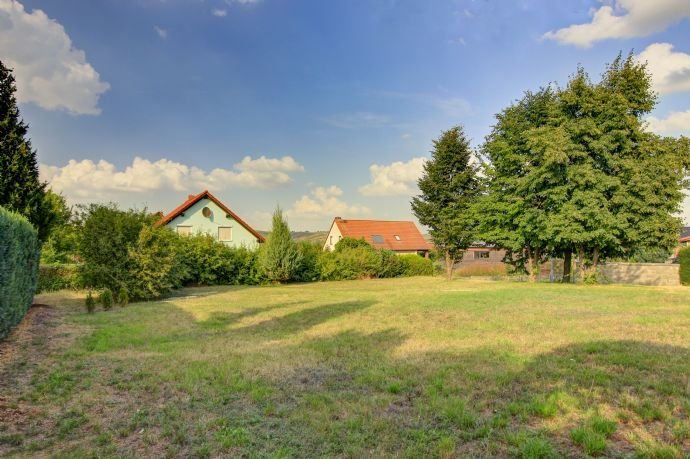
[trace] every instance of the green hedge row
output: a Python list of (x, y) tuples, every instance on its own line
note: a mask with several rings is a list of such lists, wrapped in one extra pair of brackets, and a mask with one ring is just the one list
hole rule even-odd
[(680, 250), (678, 256), (678, 261), (680, 265), (679, 270), (680, 281), (682, 285), (686, 285), (690, 286), (690, 247), (687, 247)]
[(46, 264), (40, 266), (38, 280), (37, 292), (47, 292), (56, 291), (64, 289), (77, 289), (81, 287), (81, 283), (79, 278), (78, 265), (74, 264)]
[(24, 217), (0, 207), (0, 338), (7, 336), (11, 329), (22, 320), (32, 302), (36, 289), (40, 252), (40, 246), (37, 236), (37, 232), (29, 222)]

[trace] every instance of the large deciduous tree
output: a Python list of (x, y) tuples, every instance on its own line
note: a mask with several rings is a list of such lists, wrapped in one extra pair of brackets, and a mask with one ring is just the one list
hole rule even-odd
[(445, 255), (447, 277), (451, 280), (455, 263), (462, 259), (462, 254), (476, 239), (478, 220), (475, 205), (481, 190), (481, 183), (477, 174), (477, 167), (472, 162), (473, 152), (461, 126), (456, 126), (445, 132), (433, 143), (432, 158), (425, 163), (423, 176), (419, 179), (418, 184), (421, 194), (413, 198), (411, 203), (413, 212), (421, 224), (429, 227), (432, 240), (436, 247)]
[(46, 239), (55, 219), (51, 204), (45, 200), (46, 185), (39, 180), (39, 176), (36, 155), (27, 136), (28, 128), (20, 116), (15, 95), (16, 89), (15, 81), (11, 71), (0, 60), (0, 205), (23, 215), (34, 225), (38, 232), (38, 236), (41, 241)]
[(513, 261), (530, 259), (532, 279), (536, 277), (539, 263), (546, 255), (563, 257), (565, 261), (564, 280), (568, 282), (571, 254), (576, 252), (581, 269), (586, 264), (593, 267), (604, 257), (629, 257), (641, 250), (670, 249), (676, 242), (680, 222), (676, 215), (683, 197), (684, 177), (690, 152), (687, 139), (662, 138), (646, 131), (643, 117), (655, 107), (656, 96), (651, 89), (651, 79), (645, 65), (636, 61), (631, 54), (626, 59), (619, 55), (607, 68), (600, 82), (594, 84), (582, 68), (573, 75), (564, 89), (547, 88), (535, 93), (528, 93), (518, 102), (497, 115), (497, 122), (483, 147), (488, 164), (489, 192), (484, 204), (485, 215), (483, 231), (487, 238), (507, 248)]

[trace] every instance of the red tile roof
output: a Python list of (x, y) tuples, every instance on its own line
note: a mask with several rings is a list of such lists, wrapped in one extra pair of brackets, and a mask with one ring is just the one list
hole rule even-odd
[[(395, 251), (424, 251), (433, 249), (430, 245), (424, 238), (414, 223), (410, 221), (389, 221), (367, 220), (353, 220), (336, 218), (334, 222), (338, 227), (343, 237), (349, 237), (358, 239), (363, 238), (375, 247)], [(375, 242), (373, 236), (381, 236), (384, 242)], [(398, 236), (399, 240), (395, 237)]]
[(196, 195), (189, 195), (187, 200), (168, 214), (159, 220), (155, 225), (165, 225), (188, 209), (203, 198), (207, 198), (211, 200), (253, 235), (257, 238), (258, 242), (262, 243), (265, 242), (265, 238), (245, 222), (236, 214), (226, 206), (217, 198), (207, 190), (205, 190)]

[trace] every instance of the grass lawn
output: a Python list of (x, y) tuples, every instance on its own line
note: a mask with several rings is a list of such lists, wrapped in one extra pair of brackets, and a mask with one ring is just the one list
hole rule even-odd
[(139, 303), (87, 316), (80, 295), (67, 292), (38, 296), (35, 301), (55, 308), (34, 310), (25, 324), (6, 344), (0, 359), (0, 456), (211, 456), (281, 457), (364, 456), (438, 457), (468, 456), (577, 457), (588, 455), (659, 457), (681, 457), (690, 454), (690, 288), (529, 284), (503, 281), (414, 278), (263, 287), (225, 287), (182, 290), (185, 296), (154, 303)]

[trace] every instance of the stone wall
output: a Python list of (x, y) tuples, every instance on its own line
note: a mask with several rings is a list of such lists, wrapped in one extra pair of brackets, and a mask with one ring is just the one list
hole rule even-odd
[(600, 272), (604, 275), (607, 281), (611, 283), (640, 284), (646, 285), (669, 286), (673, 286), (680, 285), (679, 276), (679, 264), (653, 263), (607, 263), (599, 267)]

